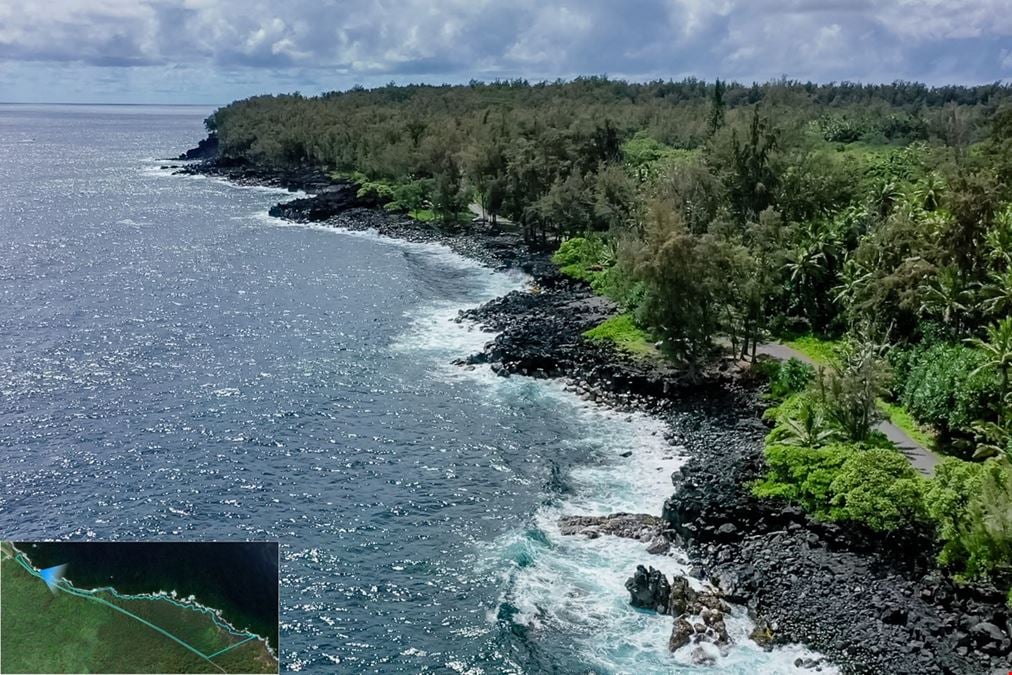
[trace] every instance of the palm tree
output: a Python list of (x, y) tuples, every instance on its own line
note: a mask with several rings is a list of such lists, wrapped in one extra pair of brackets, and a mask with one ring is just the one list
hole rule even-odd
[(1003, 454), (1012, 459), (1012, 426), (1007, 421), (1003, 424), (987, 421), (977, 421), (971, 426), (977, 443), (972, 458), (978, 460), (999, 456)]
[(933, 211), (937, 209), (941, 202), (941, 195), (944, 190), (944, 185), (938, 173), (932, 172), (927, 174), (923, 182), (918, 185), (915, 189), (913, 195), (916, 200), (919, 207), (925, 211)]
[(822, 286), (827, 277), (833, 275), (842, 244), (840, 234), (832, 224), (823, 222), (811, 221), (806, 226), (800, 237), (801, 243), (787, 258), (785, 267), (789, 274), (790, 283), (797, 289), (797, 296), (801, 298), (801, 308), (809, 319), (813, 321), (818, 319), (822, 292)]
[(981, 350), (985, 357), (985, 362), (972, 373), (975, 374), (985, 369), (996, 369), (1000, 376), (1000, 396), (998, 424), (1002, 425), (1004, 416), (1003, 412), (1008, 402), (1009, 386), (1009, 372), (1012, 367), (1012, 316), (1008, 316), (987, 328), (987, 339), (971, 338), (966, 341)]
[(1000, 266), (1012, 266), (1012, 205), (1008, 205), (1004, 210), (996, 214), (993, 227), (989, 229), (986, 235), (986, 241), (991, 259)]
[(845, 308), (852, 307), (874, 277), (870, 270), (855, 259), (851, 258), (845, 262), (840, 278), (840, 283), (832, 289), (834, 293), (833, 300)]
[(871, 210), (878, 215), (878, 217), (884, 219), (892, 212), (894, 206), (901, 198), (902, 194), (895, 182), (891, 180), (885, 180), (873, 188), (871, 198)]
[(1012, 314), (1012, 267), (1008, 267), (1004, 272), (991, 272), (989, 276), (990, 282), (981, 286), (985, 299), (980, 306), (990, 315), (1007, 315)]
[(840, 434), (837, 430), (827, 425), (824, 415), (815, 406), (811, 401), (806, 399), (799, 411), (797, 418), (790, 418), (784, 421), (784, 435), (781, 440), (784, 444), (812, 448), (817, 448), (839, 438)]
[(970, 311), (972, 300), (972, 294), (963, 281), (962, 277), (954, 267), (945, 267), (940, 269), (934, 281), (924, 288), (924, 298), (921, 305), (921, 312), (930, 316), (938, 316), (952, 335), (958, 335), (962, 324), (962, 317)]

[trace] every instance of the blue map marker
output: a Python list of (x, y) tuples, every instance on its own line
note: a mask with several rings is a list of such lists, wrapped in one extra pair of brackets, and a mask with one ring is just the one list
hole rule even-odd
[(63, 577), (66, 566), (66, 564), (59, 565), (40, 570), (39, 575), (49, 588), (51, 592), (56, 593), (58, 584)]

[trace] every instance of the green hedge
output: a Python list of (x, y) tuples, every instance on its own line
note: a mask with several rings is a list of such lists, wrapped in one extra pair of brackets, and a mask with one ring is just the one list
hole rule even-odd
[(953, 568), (969, 578), (987, 578), (1007, 581), (1012, 575), (1012, 466), (1005, 460), (994, 459), (981, 463), (972, 463), (950, 458), (939, 464), (926, 499), (928, 513), (937, 525), (938, 536), (943, 545), (939, 558), (939, 563)]
[(919, 353), (909, 364), (901, 394), (901, 402), (919, 422), (933, 426), (946, 438), (967, 433), (973, 422), (990, 417), (999, 395), (999, 386), (996, 374), (986, 369), (975, 373), (985, 359), (978, 350), (962, 345), (939, 343)]
[(818, 519), (830, 521), (849, 521), (862, 523), (877, 531), (891, 531), (926, 519), (923, 495), (927, 482), (917, 474), (903, 455), (892, 449), (876, 448), (867, 449), (853, 444), (836, 443), (820, 448), (812, 448), (778, 444), (768, 445), (765, 451), (767, 470), (765, 477), (754, 486), (754, 495), (764, 498), (780, 498), (799, 505)]

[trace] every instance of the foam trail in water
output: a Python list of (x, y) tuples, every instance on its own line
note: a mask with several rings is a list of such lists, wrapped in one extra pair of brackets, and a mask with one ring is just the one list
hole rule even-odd
[[(649, 555), (642, 542), (606, 536), (595, 539), (562, 535), (557, 524), (561, 515), (603, 515), (619, 512), (659, 514), (663, 501), (673, 493), (671, 474), (685, 462), (681, 447), (671, 446), (665, 437), (666, 425), (662, 420), (642, 413), (624, 413), (582, 400), (559, 381), (516, 376), (502, 379), (485, 366), (468, 369), (450, 365), (451, 360), (476, 352), (495, 335), (453, 320), (460, 306), (443, 302), (420, 310), (413, 318), (412, 329), (395, 344), (395, 348), (420, 350), (432, 356), (433, 366), (449, 376), (474, 378), (487, 395), (506, 400), (548, 398), (558, 415), (573, 419), (586, 435), (571, 444), (593, 449), (598, 461), (573, 469), (566, 479), (569, 489), (564, 498), (539, 509), (529, 530), (511, 533), (490, 544), (484, 561), (505, 589), (501, 603), (516, 612), (511, 621), (535, 632), (549, 632), (573, 641), (574, 656), (610, 673), (684, 672), (771, 673), (792, 672), (795, 658), (818, 658), (814, 653), (799, 646), (765, 652), (747, 637), (753, 627), (743, 608), (736, 607), (726, 621), (734, 646), (711, 667), (693, 663), (693, 644), (672, 654), (666, 649), (674, 619), (630, 607), (624, 583), (639, 564), (652, 565), (670, 576), (687, 573), (685, 554), (678, 550), (664, 556)], [(486, 271), (487, 276), (478, 303), (522, 287), (525, 279)], [(488, 615), (491, 622), (499, 616), (495, 610)], [(836, 672), (826, 663), (822, 672)]]
[(292, 191), (282, 187), (255, 185), (239, 185), (223, 177), (203, 174), (186, 174), (176, 173), (180, 167), (197, 162), (191, 161), (172, 161), (173, 166), (163, 164), (157, 165), (146, 164), (141, 169), (141, 173), (154, 177), (168, 177), (213, 182), (234, 189), (251, 190), (274, 194), (289, 196), (293, 199), (309, 197), (308, 193), (301, 190)]
[[(543, 398), (586, 433), (569, 444), (591, 449), (598, 460), (572, 470), (566, 479), (571, 489), (562, 499), (539, 508), (529, 529), (510, 533), (488, 544), (482, 563), (505, 589), (501, 604), (514, 610), (512, 622), (529, 630), (554, 634), (571, 645), (575, 657), (607, 672), (622, 673), (682, 672), (769, 673), (792, 672), (795, 658), (818, 656), (798, 646), (765, 652), (747, 638), (752, 626), (742, 608), (735, 608), (726, 625), (736, 644), (711, 667), (692, 664), (691, 645), (672, 655), (666, 648), (674, 619), (630, 607), (624, 583), (639, 564), (653, 565), (669, 576), (687, 573), (685, 554), (677, 550), (665, 556), (649, 555), (642, 542), (606, 536), (595, 539), (562, 535), (557, 524), (560, 516), (575, 514), (598, 515), (621, 512), (657, 514), (673, 490), (670, 476), (686, 459), (666, 439), (664, 421), (640, 412), (624, 413), (581, 400), (561, 382), (518, 376), (499, 378), (486, 366), (463, 368), (450, 362), (477, 352), (495, 335), (466, 322), (455, 322), (461, 303), (446, 301), (421, 308), (411, 316), (411, 328), (390, 346), (393, 350), (419, 352), (430, 357), (433, 369), (448, 377), (475, 379), (484, 393), (503, 401)], [(299, 224), (259, 213), (256, 218), (275, 226), (308, 228), (378, 241), (422, 253), (441, 264), (471, 272), (479, 288), (468, 307), (525, 287), (531, 280), (524, 274), (493, 271), (439, 244), (406, 242), (385, 237), (373, 231), (352, 231), (325, 225)], [(497, 620), (498, 611), (489, 611), (489, 621)], [(835, 672), (825, 664), (822, 672)]]

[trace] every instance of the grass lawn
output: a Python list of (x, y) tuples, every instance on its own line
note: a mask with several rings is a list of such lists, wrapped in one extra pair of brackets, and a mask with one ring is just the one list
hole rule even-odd
[(408, 215), (412, 218), (421, 222), (433, 222), (437, 217), (432, 209), (417, 209), (415, 210), (409, 211)]
[(657, 348), (655, 339), (647, 332), (636, 326), (630, 314), (621, 314), (608, 319), (597, 326), (585, 332), (584, 337), (593, 342), (610, 342), (618, 349), (635, 357), (659, 360), (665, 358), (662, 352)]
[(817, 364), (828, 365), (836, 359), (837, 350), (841, 344), (841, 340), (824, 339), (811, 334), (806, 334), (784, 340), (783, 344), (805, 355)]

